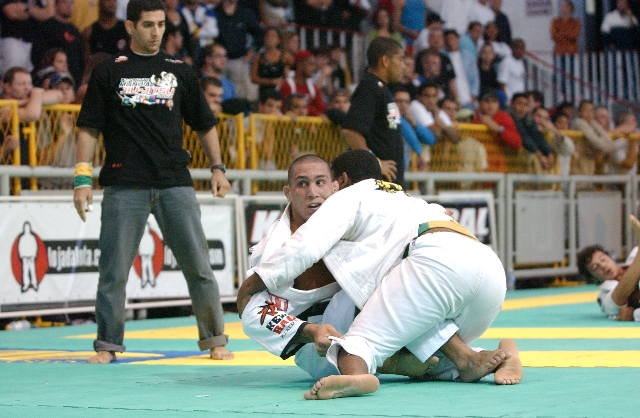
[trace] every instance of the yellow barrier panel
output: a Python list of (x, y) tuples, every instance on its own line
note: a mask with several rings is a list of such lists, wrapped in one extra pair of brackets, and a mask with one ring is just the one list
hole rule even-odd
[[(340, 127), (331, 123), (325, 122), (320, 117), (300, 117), (293, 120), (286, 116), (281, 118), (275, 116), (259, 114), (250, 114), (250, 133), (248, 137), (248, 144), (251, 151), (251, 168), (269, 170), (287, 170), (290, 164), (294, 159), (303, 154), (315, 154), (329, 162), (338, 155), (346, 150), (347, 146), (346, 142), (343, 138)], [(285, 181), (260, 181), (258, 187), (260, 191), (281, 191)]]
[[(2, 135), (2, 144), (6, 140), (8, 136), (12, 136), (16, 138), (20, 138), (18, 112), (18, 102), (15, 100), (0, 100), (0, 115), (2, 122), (0, 125), (0, 135)], [(19, 146), (12, 152), (7, 151), (6, 155), (0, 155), (0, 164), (11, 165), (20, 165), (21, 156), (20, 155), (20, 148)], [(19, 193), (21, 186), (19, 178), (15, 178), (13, 182), (13, 193)]]

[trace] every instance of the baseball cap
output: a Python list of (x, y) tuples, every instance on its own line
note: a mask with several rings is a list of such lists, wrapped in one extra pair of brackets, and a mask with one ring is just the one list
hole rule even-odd
[(294, 57), (294, 62), (297, 63), (303, 60), (310, 58), (314, 56), (309, 50), (301, 50), (297, 52)]
[(71, 75), (67, 73), (61, 72), (57, 73), (55, 73), (50, 77), (49, 82), (49, 87), (54, 87), (58, 84), (63, 81), (67, 81), (68, 82), (74, 87), (75, 87), (75, 81)]

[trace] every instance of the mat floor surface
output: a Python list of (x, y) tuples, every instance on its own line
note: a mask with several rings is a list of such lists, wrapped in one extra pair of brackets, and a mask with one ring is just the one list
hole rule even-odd
[(229, 347), (237, 355), (234, 361), (213, 361), (197, 349), (195, 319), (188, 317), (127, 322), (125, 340), (127, 351), (111, 365), (90, 365), (86, 363), (95, 337), (95, 325), (87, 325), (0, 332), (0, 417), (7, 417), (233, 417), (307, 417), (311, 416), (348, 417), (633, 417), (640, 415), (639, 379), (640, 365), (640, 323), (609, 321), (601, 313), (595, 301), (596, 286), (509, 291), (502, 310), (491, 328), (473, 346), (494, 349), (502, 338), (514, 338), (520, 347), (525, 377), (520, 385), (496, 386), (491, 378), (474, 384), (450, 382), (412, 382), (402, 377), (382, 376), (380, 389), (371, 395), (320, 402), (305, 401), (301, 395), (315, 383), (290, 360), (285, 362), (267, 352), (243, 334), (236, 314), (226, 315)]

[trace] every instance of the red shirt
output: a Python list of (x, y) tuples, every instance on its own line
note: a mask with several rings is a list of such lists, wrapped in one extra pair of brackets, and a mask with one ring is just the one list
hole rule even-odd
[(280, 83), (279, 90), (283, 100), (293, 93), (305, 94), (308, 98), (308, 116), (318, 116), (325, 112), (326, 106), (319, 90), (309, 78), (304, 85), (296, 83), (294, 79), (289, 78)]
[[(498, 124), (504, 128), (500, 134), (491, 132), (496, 146), (491, 147), (490, 144), (484, 143), (487, 150), (488, 164), (489, 166), (487, 171), (492, 172), (507, 172), (507, 167), (505, 159), (505, 154), (517, 151), (522, 147), (522, 138), (518, 132), (513, 118), (506, 111), (498, 110), (492, 119)], [(481, 123), (479, 113), (475, 112), (474, 123)]]

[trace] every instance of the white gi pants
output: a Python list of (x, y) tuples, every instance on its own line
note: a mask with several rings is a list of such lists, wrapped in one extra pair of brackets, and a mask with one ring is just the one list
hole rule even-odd
[(505, 273), (501, 262), (490, 248), (456, 232), (436, 232), (422, 235), (411, 243), (409, 255), (398, 266), (394, 267), (373, 294), (342, 339), (334, 341), (326, 356), (330, 362), (337, 366), (338, 345), (348, 352), (364, 359), (371, 374), (389, 357), (405, 345), (423, 362), (434, 353), (456, 332), (465, 343), (470, 344), (485, 332), (498, 314), (504, 300), (506, 289)]

